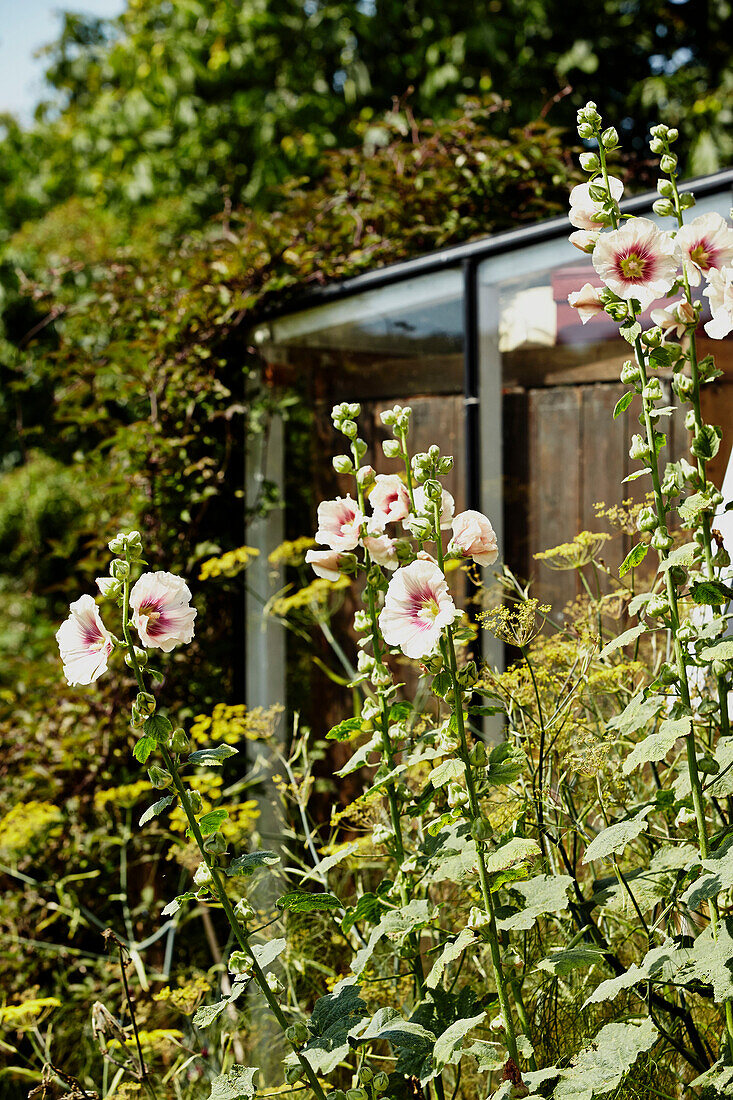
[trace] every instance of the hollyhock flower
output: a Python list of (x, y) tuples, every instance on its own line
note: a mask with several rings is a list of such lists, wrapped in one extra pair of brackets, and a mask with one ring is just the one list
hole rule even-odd
[(380, 473), (375, 479), (375, 484), (369, 496), (369, 502), (373, 510), (373, 516), (370, 522), (370, 526), (381, 529), (389, 522), (399, 521), (407, 517), (410, 509), (410, 499), (408, 489), (399, 476), (394, 474), (385, 475)]
[(604, 306), (598, 289), (589, 283), (585, 283), (579, 291), (573, 292), (568, 296), (568, 303), (577, 310), (582, 324), (586, 324), (592, 317), (604, 312)]
[(679, 229), (674, 239), (683, 258), (683, 265), (690, 285), (700, 284), (702, 274), (708, 275), (711, 270), (719, 270), (733, 263), (733, 231), (718, 213), (711, 213), (701, 216)]
[(702, 293), (709, 298), (712, 318), (704, 327), (707, 334), (714, 339), (723, 339), (733, 328), (733, 267), (728, 267), (721, 271), (711, 270), (709, 274), (709, 285)]
[(318, 505), (318, 529), (315, 534), (315, 541), (336, 550), (352, 550), (357, 546), (364, 517), (357, 504), (348, 494), (345, 498), (339, 497), (332, 501), (325, 501)]
[(399, 564), (395, 541), (386, 535), (364, 537), (363, 544), (372, 560), (382, 567), (391, 570), (395, 570)]
[(339, 564), (345, 556), (335, 550), (327, 550), (323, 551), (311, 549), (307, 551), (305, 558), (305, 562), (311, 565), (316, 575), (321, 578), (333, 581), (339, 580), (341, 576), (339, 569)]
[(97, 605), (91, 595), (84, 595), (70, 605), (70, 614), (55, 634), (63, 664), (63, 672), (70, 686), (87, 685), (95, 681), (106, 671), (109, 657), (114, 647), (113, 637), (103, 624)]
[(593, 250), (600, 235), (600, 231), (577, 230), (569, 235), (569, 242), (581, 251), (585, 253), (592, 253)]
[[(570, 210), (568, 215), (571, 225), (581, 230), (592, 231), (602, 229), (602, 223), (595, 219), (594, 214), (601, 207), (601, 203), (590, 196), (590, 186), (597, 187), (601, 185), (599, 180), (592, 183), (588, 183), (576, 185), (570, 192)], [(612, 197), (617, 203), (623, 194), (624, 187), (622, 181), (613, 176), (609, 176), (609, 184)]]
[(464, 557), (471, 557), (479, 566), (487, 566), (493, 564), (498, 556), (498, 548), (496, 535), (488, 518), (480, 512), (473, 510), (467, 510), (458, 514), (454, 519), (452, 525), (453, 537), (449, 545), (449, 550), (459, 550)]
[(194, 622), (197, 612), (190, 605), (191, 593), (184, 579), (165, 571), (143, 573), (130, 591), (130, 605), (133, 623), (144, 645), (170, 652), (178, 644), (191, 642), (194, 634)]
[(675, 281), (679, 267), (679, 256), (674, 240), (647, 218), (633, 218), (617, 230), (602, 234), (593, 253), (593, 265), (606, 286), (620, 297), (627, 300), (634, 298), (639, 302), (643, 312), (653, 301), (666, 295)]
[(690, 303), (683, 299), (663, 309), (656, 309), (651, 312), (651, 318), (654, 324), (663, 330), (665, 337), (671, 333), (678, 339), (684, 334), (687, 326), (695, 321), (695, 312)]
[(446, 626), (452, 623), (460, 614), (450, 595), (444, 575), (438, 567), (429, 561), (416, 560), (406, 567), (398, 569), (389, 583), (384, 606), (379, 617), (379, 622), (385, 641), (391, 646), (399, 647), (406, 656), (416, 659), (425, 657), (433, 650)]
[[(453, 496), (448, 490), (442, 489), (440, 527), (445, 530), (450, 528), (454, 513), (455, 503)], [(424, 488), (419, 486), (414, 491), (415, 514), (420, 515), (429, 515), (432, 520), (434, 510), (432, 501), (427, 498)], [(409, 527), (409, 523), (403, 525)]]

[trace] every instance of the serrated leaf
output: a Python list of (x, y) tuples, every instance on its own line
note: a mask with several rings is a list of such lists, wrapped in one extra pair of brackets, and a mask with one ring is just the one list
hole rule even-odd
[(157, 743), (164, 743), (168, 740), (173, 728), (171, 723), (165, 716), (158, 714), (153, 714), (144, 721), (143, 728), (144, 735), (151, 738)]
[(602, 949), (594, 945), (581, 944), (574, 947), (555, 951), (538, 962), (538, 968), (559, 977), (563, 977), (575, 972), (579, 968), (592, 965), (603, 961), (605, 954)]
[(650, 811), (650, 807), (645, 807), (633, 818), (616, 823), (602, 830), (587, 847), (582, 860), (585, 865), (596, 859), (606, 858), (621, 851), (632, 841), (648, 828), (648, 822), (644, 819)]
[(280, 897), (276, 903), (278, 908), (299, 913), (317, 911), (340, 910), (344, 908), (338, 898), (331, 894), (325, 893), (313, 893), (302, 891), (293, 891)]
[(378, 732), (363, 745), (360, 746), (341, 769), (337, 770), (334, 774), (341, 778), (350, 774), (362, 767), (368, 765), (368, 757), (373, 752), (379, 751), (381, 742), (381, 736)]
[(636, 626), (631, 628), (614, 638), (606, 644), (599, 654), (599, 659), (603, 660), (614, 651), (634, 641), (649, 629), (646, 624), (642, 623)]
[(264, 944), (251, 944), (251, 950), (257, 962), (264, 971), (273, 963), (286, 948), (287, 942), (285, 938), (277, 938), (268, 941)]
[[(367, 1014), (365, 1001), (359, 996), (359, 986), (350, 982), (341, 982), (333, 992), (317, 1000), (309, 1024), (312, 1035), (302, 1052), (314, 1070), (321, 1074), (330, 1074), (351, 1052), (348, 1040), (357, 1035)], [(287, 1060), (288, 1064), (297, 1064), (293, 1053)]]
[(640, 1054), (649, 1050), (657, 1039), (658, 1033), (654, 1024), (648, 1017), (641, 1024), (612, 1022), (603, 1027), (589, 1046), (575, 1056), (570, 1067), (561, 1071), (560, 1079), (553, 1092), (553, 1100), (591, 1100), (592, 1097), (610, 1092), (619, 1085)]
[(139, 820), (139, 825), (142, 826), (159, 814), (171, 804), (175, 801), (176, 795), (171, 795), (161, 798), (145, 810)]
[(204, 1005), (199, 1007), (195, 1013), (192, 1022), (195, 1027), (207, 1027), (211, 1025), (226, 1008), (229, 1002), (225, 999), (210, 1005)]
[(486, 1015), (483, 1011), (475, 1016), (458, 1020), (452, 1024), (439, 1036), (435, 1042), (433, 1054), (436, 1065), (440, 1067), (449, 1064), (457, 1064), (460, 1060), (462, 1052), (460, 1048), (462, 1041), (468, 1033), (482, 1022)]
[(227, 744), (220, 744), (215, 746), (205, 748), (191, 753), (188, 758), (188, 763), (199, 766), (219, 766), (228, 758), (236, 754), (238, 750)]
[(450, 757), (430, 773), (430, 779), (433, 786), (436, 789), (452, 781), (459, 781), (463, 779), (465, 774), (465, 767), (462, 761)]
[(479, 1072), (493, 1072), (502, 1068), (505, 1062), (505, 1057), (500, 1051), (497, 1046), (485, 1040), (476, 1040), (468, 1047), (464, 1048), (463, 1054), (474, 1056), (477, 1060), (478, 1068)]
[(613, 411), (613, 419), (615, 419), (625, 411), (631, 404), (635, 395), (633, 390), (625, 392), (616, 404)]
[(198, 824), (201, 832), (204, 837), (217, 833), (223, 823), (228, 817), (228, 811), (224, 808), (215, 808), (204, 815), (199, 819)]
[(280, 858), (275, 852), (264, 850), (244, 854), (233, 859), (226, 870), (227, 877), (246, 876), (251, 875), (256, 869), (278, 863)]
[(661, 573), (665, 572), (670, 568), (679, 566), (685, 568), (689, 568), (700, 554), (700, 548), (696, 542), (689, 542), (672, 550), (664, 560), (660, 562), (658, 568)]
[(680, 516), (684, 523), (690, 525), (700, 513), (707, 511), (714, 511), (715, 505), (713, 504), (709, 493), (705, 492), (699, 492), (689, 496), (679, 504), (677, 509)]
[(618, 731), (620, 737), (625, 737), (645, 727), (651, 719), (655, 718), (667, 701), (665, 696), (658, 695), (644, 696), (643, 692), (640, 692), (634, 696), (621, 714), (616, 716), (607, 723), (607, 729)]
[(452, 962), (457, 960), (468, 946), (475, 942), (476, 938), (474, 931), (467, 927), (462, 929), (456, 938), (445, 946), (433, 965), (425, 983), (428, 988), (435, 988), (441, 981), (445, 968)]
[(658, 731), (649, 735), (636, 746), (623, 762), (622, 771), (627, 775), (644, 763), (661, 761), (672, 748), (678, 739), (686, 736), (691, 732), (692, 723), (690, 718), (686, 717), (677, 720), (667, 719), (661, 722)]
[(534, 840), (523, 838), (515, 837), (498, 849), (485, 856), (485, 861), (487, 873), (492, 874), (503, 871), (517, 863), (534, 858), (542, 853), (540, 847)]
[(733, 998), (733, 921), (726, 919), (718, 924), (716, 939), (713, 935), (712, 925), (708, 925), (700, 935), (696, 938), (692, 948), (691, 975), (706, 984), (712, 985), (714, 999), (718, 1004)]
[(733, 589), (719, 580), (706, 580), (692, 585), (690, 595), (695, 603), (716, 607), (721, 606), (733, 598)]
[(153, 738), (142, 736), (136, 743), (133, 749), (133, 755), (140, 763), (145, 764), (150, 755), (155, 748), (157, 743)]
[(696, 911), (706, 901), (717, 896), (723, 889), (727, 889), (733, 886), (733, 835), (727, 837), (723, 841), (709, 857), (701, 861), (702, 873), (687, 889), (681, 897), (681, 901)]
[(401, 938), (419, 926), (428, 923), (432, 916), (432, 907), (430, 901), (426, 899), (413, 899), (411, 902), (397, 910), (390, 911), (383, 916), (378, 924), (371, 932), (367, 944), (357, 952), (352, 961), (351, 968), (355, 976), (359, 976), (372, 956), (377, 945), (384, 936)]
[(256, 1076), (259, 1072), (257, 1068), (248, 1068), (236, 1065), (229, 1073), (218, 1076), (212, 1083), (209, 1100), (250, 1100), (256, 1095), (257, 1087), (255, 1083)]
[(485, 777), (492, 786), (503, 786), (510, 785), (515, 782), (527, 763), (527, 759), (523, 751), (511, 742), (506, 742), (495, 747), (490, 753)]
[(525, 882), (513, 883), (509, 889), (520, 894), (525, 902), (525, 908), (519, 912), (498, 922), (498, 926), (501, 931), (526, 931), (532, 928), (538, 917), (545, 914), (564, 911), (568, 906), (567, 892), (573, 881), (571, 877), (564, 875), (552, 875), (540, 874)]
[(691, 949), (677, 947), (672, 941), (661, 946), (649, 950), (640, 964), (634, 964), (624, 973), (601, 983), (586, 1001), (585, 1005), (600, 1003), (614, 999), (621, 990), (631, 988), (643, 981), (654, 980), (658, 982), (668, 982), (674, 980), (683, 965), (689, 962)]
[(363, 730), (364, 723), (362, 718), (358, 717), (352, 717), (341, 722), (330, 729), (326, 735), (326, 739), (334, 740), (340, 742), (348, 741), (359, 735)]
[(719, 660), (724, 661), (729, 660), (733, 660), (733, 638), (727, 638), (715, 644), (701, 650), (700, 657), (705, 661), (711, 662), (715, 660)]
[(722, 436), (721, 428), (711, 425), (703, 425), (697, 428), (693, 439), (690, 445), (690, 450), (693, 455), (706, 461), (714, 458), (718, 451)]
[(630, 615), (634, 616), (646, 605), (653, 594), (652, 592), (641, 592), (634, 596), (629, 603), (628, 607), (628, 611)]
[(638, 543), (628, 554), (619, 568), (619, 577), (623, 577), (628, 572), (639, 565), (644, 559), (649, 549), (649, 543)]

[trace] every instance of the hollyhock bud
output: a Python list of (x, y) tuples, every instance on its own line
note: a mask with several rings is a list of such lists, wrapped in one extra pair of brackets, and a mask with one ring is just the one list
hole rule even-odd
[(193, 878), (194, 884), (200, 887), (207, 887), (214, 881), (209, 867), (205, 862), (201, 862), (194, 873)]
[(582, 324), (586, 324), (592, 318), (604, 312), (604, 303), (598, 289), (589, 283), (585, 283), (580, 290), (569, 294), (568, 299), (569, 305), (577, 310)]
[(306, 564), (310, 564), (318, 577), (335, 582), (341, 578), (340, 566), (345, 559), (350, 556), (340, 553), (336, 550), (321, 551), (317, 550), (307, 550), (305, 557)]
[(180, 753), (188, 751), (190, 744), (189, 740), (183, 728), (180, 727), (173, 730), (168, 742), (168, 746), (171, 751), (175, 753)]
[(110, 568), (111, 574), (113, 578), (121, 581), (130, 576), (131, 569), (130, 565), (127, 561), (116, 559), (111, 562)]
[(592, 254), (601, 231), (576, 230), (568, 236), (569, 242), (575, 247), (587, 254)]
[(600, 168), (600, 164), (597, 153), (592, 152), (585, 152), (580, 154), (579, 161), (582, 169), (589, 173), (595, 172)]
[(198, 815), (202, 812), (203, 804), (201, 796), (199, 792), (190, 788), (187, 792), (188, 799), (193, 814)]
[(669, 174), (675, 173), (678, 161), (676, 155), (670, 153), (666, 153), (661, 157), (660, 166), (662, 172)]
[(116, 599), (121, 595), (123, 587), (121, 581), (113, 577), (100, 577), (96, 579), (96, 583), (102, 596), (109, 599)]
[(152, 786), (158, 790), (162, 790), (170, 786), (172, 782), (172, 776), (170, 772), (163, 768), (157, 765), (152, 765), (148, 770), (148, 775)]
[(366, 465), (359, 468), (356, 473), (357, 484), (361, 487), (366, 490), (375, 478), (375, 471), (371, 465)]
[(382, 446), (383, 452), (386, 458), (398, 458), (402, 453), (401, 445), (397, 440), (391, 439), (383, 440)]
[(272, 971), (268, 971), (265, 976), (265, 980), (270, 991), (275, 994), (281, 992), (283, 988), (282, 984), (276, 974)]
[(240, 899), (234, 907), (234, 911), (238, 921), (245, 924), (254, 917), (255, 913), (253, 908), (246, 899)]
[(204, 838), (204, 851), (211, 855), (217, 856), (225, 854), (227, 850), (227, 841), (221, 833), (217, 832), (211, 834)]
[(309, 1033), (307, 1026), (303, 1022), (298, 1022), (286, 1028), (285, 1035), (286, 1039), (294, 1045), (302, 1045), (308, 1041)]
[(452, 522), (453, 537), (449, 545), (449, 550), (459, 551), (464, 557), (471, 557), (479, 566), (487, 566), (493, 564), (498, 556), (498, 548), (496, 535), (488, 518), (478, 511), (468, 510), (457, 515)]
[(389, 1080), (388, 1076), (385, 1072), (381, 1071), (375, 1075), (372, 1082), (373, 1089), (378, 1093), (386, 1092), (389, 1087)]
[(228, 969), (230, 973), (241, 975), (247, 975), (251, 972), (252, 966), (252, 961), (245, 951), (235, 951), (230, 954), (228, 965)]
[(285, 1070), (285, 1080), (287, 1084), (296, 1084), (303, 1074), (303, 1069), (299, 1064), (287, 1066)]
[(139, 712), (144, 715), (149, 716), (155, 713), (156, 705), (155, 697), (150, 692), (139, 692), (136, 697), (135, 704)]
[(146, 666), (148, 659), (148, 655), (146, 651), (137, 647), (133, 647), (133, 652), (135, 660), (133, 662), (133, 656), (127, 651), (124, 656), (125, 664), (129, 667), (134, 668), (136, 662), (139, 668), (142, 668)]
[(332, 458), (332, 464), (335, 471), (339, 474), (347, 475), (353, 473), (354, 469), (353, 462), (349, 456), (345, 455), (337, 455)]

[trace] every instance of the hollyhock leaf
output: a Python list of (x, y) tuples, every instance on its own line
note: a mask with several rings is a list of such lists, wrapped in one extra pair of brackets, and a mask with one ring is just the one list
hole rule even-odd
[(693, 585), (691, 589), (691, 594), (693, 601), (697, 604), (703, 604), (711, 606), (721, 606), (733, 597), (733, 590), (727, 585), (720, 581), (714, 580), (707, 580)]
[(337, 770), (334, 774), (340, 778), (350, 774), (362, 767), (368, 765), (368, 758), (371, 753), (378, 750), (381, 743), (381, 734), (375, 733), (373, 737), (367, 742), (356, 750), (347, 762), (341, 769)]
[(650, 811), (650, 807), (644, 807), (635, 817), (614, 824), (602, 830), (587, 847), (581, 862), (588, 864), (594, 860), (608, 857), (621, 851), (632, 841), (648, 828), (648, 822), (644, 819)]
[(169, 795), (160, 799), (150, 806), (142, 815), (139, 821), (139, 825), (142, 826), (159, 814), (173, 802), (175, 801), (175, 795)]
[(200, 818), (198, 822), (201, 833), (205, 837), (218, 832), (222, 824), (228, 817), (228, 811), (223, 808), (216, 808), (207, 813)]
[(211, 1025), (226, 1008), (228, 1004), (228, 1000), (222, 1000), (211, 1005), (204, 1005), (199, 1007), (194, 1014), (192, 1022), (195, 1027), (207, 1027)]
[[(367, 892), (358, 899), (356, 905), (347, 909), (341, 923), (342, 931), (347, 935), (356, 922), (364, 921), (369, 924), (377, 924), (385, 911), (385, 903), (380, 893)], [(380, 885), (379, 890), (387, 893), (392, 884), (388, 879)]]
[(351, 740), (363, 731), (363, 720), (359, 717), (354, 717), (345, 720), (330, 729), (326, 736), (327, 739), (343, 742)]
[(733, 998), (733, 921), (727, 919), (720, 922), (717, 932), (717, 939), (713, 938), (712, 928), (709, 924), (695, 940), (692, 950), (691, 975), (703, 982), (713, 986), (714, 1000), (719, 1003)]
[(712, 646), (707, 647), (700, 651), (700, 656), (704, 661), (711, 662), (715, 660), (733, 660), (733, 638), (728, 638), (721, 641)]
[(445, 761), (430, 773), (430, 779), (434, 788), (438, 788), (446, 784), (451, 781), (459, 781), (464, 778), (465, 771), (465, 767), (462, 761), (452, 758)]
[(530, 839), (515, 837), (498, 849), (488, 855), (485, 860), (487, 873), (492, 874), (506, 870), (514, 864), (533, 858), (542, 853), (538, 843)]
[(607, 729), (617, 731), (622, 738), (646, 727), (649, 721), (657, 715), (667, 701), (665, 696), (658, 695), (644, 696), (643, 692), (639, 692), (630, 702), (621, 714), (616, 716), (607, 723)]
[(436, 1064), (442, 1066), (449, 1064), (457, 1064), (460, 1060), (462, 1053), (461, 1047), (462, 1041), (471, 1030), (480, 1024), (487, 1014), (482, 1011), (477, 1015), (455, 1021), (439, 1036), (435, 1043), (433, 1053)]
[(631, 404), (635, 395), (633, 391), (627, 391), (618, 401), (615, 406), (613, 412), (613, 419), (615, 419), (625, 411)]
[(490, 754), (486, 771), (486, 777), (489, 783), (494, 786), (504, 786), (514, 783), (525, 767), (527, 759), (523, 751), (509, 741), (495, 747)]
[(634, 747), (623, 763), (623, 773), (628, 776), (635, 768), (649, 762), (656, 762), (664, 759), (679, 738), (686, 736), (691, 732), (692, 724), (690, 717), (685, 717), (676, 720), (668, 719), (663, 721), (657, 731), (651, 734)]
[(702, 861), (703, 872), (687, 889), (681, 898), (682, 902), (697, 910), (703, 902), (717, 896), (723, 889), (727, 889), (733, 886), (733, 836), (728, 836), (709, 857)]
[(158, 743), (165, 743), (169, 737), (173, 728), (171, 723), (165, 716), (158, 714), (154, 714), (146, 719), (143, 725), (144, 734)]
[(563, 977), (575, 972), (579, 968), (589, 966), (603, 961), (606, 953), (600, 948), (594, 945), (580, 944), (574, 947), (555, 951), (538, 962), (538, 968), (559, 977)]
[(220, 744), (215, 746), (205, 748), (191, 753), (188, 758), (188, 763), (201, 766), (219, 766), (228, 758), (236, 754), (238, 750), (227, 744)]
[(191, 900), (196, 896), (193, 890), (182, 894), (173, 899), (165, 906), (161, 912), (161, 916), (169, 917), (175, 915), (186, 901)]
[(680, 948), (670, 942), (650, 950), (639, 965), (634, 964), (624, 973), (601, 983), (586, 1001), (584, 1007), (590, 1004), (601, 1003), (615, 998), (621, 990), (630, 988), (643, 981), (654, 980), (660, 982), (666, 982), (674, 980), (683, 965), (688, 964), (693, 952), (688, 948)]
[(140, 763), (145, 764), (148, 758), (156, 746), (157, 742), (152, 737), (142, 736), (136, 743), (133, 749), (133, 755)]
[(501, 931), (526, 931), (532, 928), (539, 916), (564, 911), (568, 906), (567, 892), (573, 881), (569, 876), (540, 874), (525, 882), (512, 883), (511, 890), (520, 893), (526, 904), (526, 908), (511, 916), (499, 921), (498, 926)]
[(430, 921), (432, 914), (431, 903), (426, 899), (415, 899), (398, 910), (390, 911), (383, 916), (377, 926), (372, 929), (368, 943), (357, 952), (352, 961), (351, 968), (354, 975), (358, 977), (373, 954), (378, 943), (384, 935), (397, 936), (405, 935), (418, 926)]
[(650, 470), (647, 468), (643, 468), (632, 473), (623, 479), (622, 480), (622, 484), (628, 483), (636, 480), (646, 475), (650, 475)]
[(696, 542), (688, 542), (670, 552), (665, 560), (659, 564), (659, 571), (664, 572), (673, 567), (679, 566), (686, 568), (691, 566), (700, 553), (700, 548)]
[(349, 1037), (367, 1016), (367, 1007), (365, 1001), (361, 998), (359, 985), (350, 981), (343, 982), (331, 993), (319, 998), (315, 1003), (309, 1023), (313, 1036), (304, 1049), (308, 1052), (310, 1064), (314, 1065), (313, 1056), (319, 1050), (329, 1052), (346, 1044)]
[(249, 1068), (241, 1066), (235, 1066), (229, 1073), (220, 1075), (212, 1081), (211, 1090), (209, 1100), (250, 1100), (256, 1095), (257, 1087), (255, 1083), (256, 1076), (259, 1072), (257, 1068)]
[(279, 898), (276, 903), (278, 908), (300, 913), (315, 911), (340, 910), (344, 908), (338, 898), (331, 894), (319, 894), (300, 891), (292, 891)]
[(464, 950), (477, 939), (475, 933), (472, 929), (466, 927), (461, 930), (457, 937), (446, 945), (434, 963), (426, 979), (426, 986), (433, 989), (440, 983), (446, 966), (460, 958)]
[(613, 1022), (604, 1026), (589, 1045), (575, 1056), (570, 1067), (562, 1070), (560, 1079), (553, 1092), (554, 1100), (591, 1100), (592, 1097), (610, 1092), (619, 1085), (640, 1054), (649, 1050), (657, 1040), (659, 1034), (652, 1020), (647, 1018), (640, 1024)]
[(260, 945), (258, 944), (251, 945), (252, 952), (259, 966), (264, 970), (272, 964), (286, 948), (287, 942), (285, 938), (277, 938)]
[(317, 874), (320, 878), (327, 873), (354, 853), (359, 849), (359, 842), (351, 842), (341, 847), (336, 851), (331, 854), (320, 861), (317, 869), (313, 869), (303, 876), (304, 879), (314, 878)]
[(712, 459), (717, 453), (720, 445), (722, 434), (719, 428), (712, 425), (703, 425), (697, 432), (690, 446), (690, 450), (693, 455), (706, 461)]
[(646, 624), (641, 623), (617, 636), (606, 644), (599, 655), (600, 661), (604, 659), (616, 650), (634, 641), (648, 630)]
[(227, 877), (249, 876), (258, 868), (274, 865), (280, 861), (280, 857), (275, 852), (267, 850), (261, 850), (244, 854), (233, 859), (226, 870)]
[(649, 543), (640, 543), (633, 548), (627, 556), (619, 568), (619, 577), (623, 576), (633, 568), (639, 565), (644, 559), (649, 549)]
[(153, 681), (160, 684), (164, 682), (164, 674), (160, 670), (153, 668), (149, 666), (145, 666), (145, 673), (150, 676)]
[(479, 1072), (493, 1072), (502, 1068), (505, 1063), (505, 1054), (499, 1050), (497, 1046), (485, 1040), (476, 1040), (469, 1046), (464, 1048), (463, 1054), (474, 1056), (477, 1060)]

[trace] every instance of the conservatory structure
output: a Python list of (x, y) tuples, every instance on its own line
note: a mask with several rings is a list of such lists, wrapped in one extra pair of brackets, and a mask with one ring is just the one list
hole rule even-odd
[[(378, 413), (396, 402), (413, 405), (412, 449), (421, 450), (434, 441), (456, 458), (449, 484), (458, 509), (477, 508), (489, 516), (497, 532), (503, 560), (521, 577), (533, 580), (533, 592), (559, 612), (576, 595), (577, 571), (551, 571), (534, 554), (569, 540), (582, 529), (600, 530), (595, 506), (645, 495), (644, 480), (621, 485), (629, 470), (628, 447), (635, 405), (614, 422), (612, 412), (623, 389), (618, 376), (630, 349), (604, 314), (583, 326), (566, 298), (587, 281), (600, 286), (590, 260), (568, 242), (569, 222), (563, 217), (441, 250), (324, 287), (260, 323), (250, 336), (275, 377), (299, 386), (314, 414), (310, 479), (319, 499), (347, 490), (332, 471), (329, 456), (343, 449), (331, 427), (329, 413), (334, 401), (359, 400), (363, 408), (363, 432), (387, 471), (379, 443), (384, 436)], [(263, 625), (261, 596), (248, 607), (247, 696), (250, 706), (284, 699), (285, 635), (276, 624)], [(724, 427), (724, 443), (733, 431), (733, 352), (729, 341), (709, 342), (701, 328), (701, 355), (713, 350), (724, 376), (703, 389), (705, 418)], [(272, 513), (251, 523), (246, 540), (261, 551), (248, 585), (264, 593), (275, 591), (280, 583), (267, 561), (268, 552), (284, 538), (283, 514)], [(697, 200), (694, 216), (714, 211), (729, 217), (733, 185), (733, 169), (690, 182)], [(264, 474), (281, 481), (288, 458), (288, 435), (275, 425), (264, 456), (252, 455), (252, 484)], [(621, 203), (623, 212), (650, 216), (655, 194), (644, 194)], [(616, 568), (631, 545), (623, 533), (607, 544), (607, 564)], [(667, 448), (673, 455), (687, 449), (686, 433), (680, 419), (669, 429)], [(729, 455), (720, 453), (709, 466), (712, 478), (721, 483)], [(501, 654), (488, 643), (487, 658), (500, 662)]]

